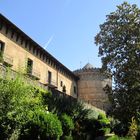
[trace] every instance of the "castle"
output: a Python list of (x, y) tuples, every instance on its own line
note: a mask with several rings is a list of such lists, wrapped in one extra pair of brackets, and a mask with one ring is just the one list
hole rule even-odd
[(1, 56), (3, 61), (2, 64), (4, 66), (9, 66), (12, 71), (16, 71), (23, 70), (22, 73), (26, 75), (31, 79), (36, 82), (41, 86), (46, 87), (46, 89), (54, 89), (64, 93), (75, 98), (81, 99), (101, 109), (106, 109), (108, 102), (108, 98), (104, 91), (103, 92), (103, 88), (107, 85), (111, 86), (111, 77), (109, 77), (101, 72), (100, 69), (93, 68), (92, 64), (87, 64), (83, 69), (77, 70), (73, 72), (71, 71), (54, 57), (33, 40), (15, 25), (6, 18), (1, 14), (0, 15), (0, 62), (1, 60)]

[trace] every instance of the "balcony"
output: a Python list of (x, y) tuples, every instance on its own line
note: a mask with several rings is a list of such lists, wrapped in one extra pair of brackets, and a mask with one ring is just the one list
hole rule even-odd
[(29, 75), (32, 79), (39, 80), (40, 80), (40, 74), (37, 70), (33, 70), (33, 71), (27, 73), (27, 75)]
[(45, 84), (43, 84), (51, 88), (57, 88), (57, 82), (54, 80), (49, 81), (47, 80)]

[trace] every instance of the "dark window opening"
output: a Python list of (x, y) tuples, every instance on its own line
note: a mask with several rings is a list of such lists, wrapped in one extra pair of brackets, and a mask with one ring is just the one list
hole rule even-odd
[(63, 81), (61, 81), (60, 84), (61, 87), (63, 87)]
[(62, 92), (63, 91), (65, 94), (66, 92), (66, 86), (64, 84)]
[(4, 43), (0, 41), (0, 51), (3, 52), (4, 52)]
[(32, 74), (33, 65), (33, 61), (32, 60), (28, 58), (27, 65), (27, 74)]
[(52, 73), (49, 71), (48, 72), (48, 83), (51, 84)]
[(74, 93), (76, 94), (77, 93), (76, 88), (76, 86), (74, 86)]
[(4, 43), (0, 41), (0, 62), (3, 62), (3, 57), (4, 47)]
[(3, 25), (1, 21), (0, 24), (0, 30), (2, 30)]
[(6, 29), (6, 35), (7, 35), (9, 30), (7, 26)]

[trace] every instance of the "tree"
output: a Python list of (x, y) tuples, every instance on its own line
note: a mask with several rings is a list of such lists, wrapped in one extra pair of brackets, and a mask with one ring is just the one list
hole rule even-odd
[(100, 32), (96, 35), (95, 40), (96, 45), (99, 45), (99, 56), (101, 57), (103, 65), (102, 66), (103, 70), (106, 70), (111, 72), (113, 77), (114, 85), (113, 89), (112, 90), (109, 94), (110, 98), (112, 102), (112, 114), (117, 118), (123, 122), (126, 123), (132, 119), (133, 115), (136, 119), (137, 117), (137, 113), (140, 112), (140, 10), (135, 4), (131, 5), (126, 2), (125, 2), (119, 6), (117, 6), (117, 11), (113, 12), (106, 16), (106, 21), (101, 25), (100, 26)]

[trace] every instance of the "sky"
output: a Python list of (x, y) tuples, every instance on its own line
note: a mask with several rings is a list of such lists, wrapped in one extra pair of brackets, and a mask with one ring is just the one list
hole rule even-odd
[[(116, 10), (116, 5), (120, 5), (125, 1), (121, 0), (0, 0), (0, 13), (1, 13), (18, 27), (44, 48), (50, 53), (58, 60), (71, 70), (75, 70), (81, 68), (89, 62), (95, 67), (101, 67), (101, 60), (98, 56), (98, 48), (95, 44), (94, 38), (100, 30), (99, 25), (104, 23), (106, 19), (106, 15)], [(137, 4), (140, 8), (140, 0), (127, 0), (128, 3), (133, 4)]]

